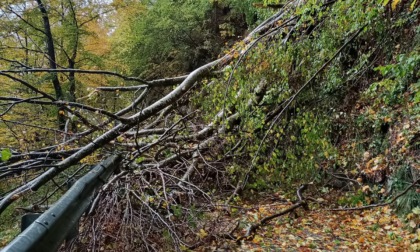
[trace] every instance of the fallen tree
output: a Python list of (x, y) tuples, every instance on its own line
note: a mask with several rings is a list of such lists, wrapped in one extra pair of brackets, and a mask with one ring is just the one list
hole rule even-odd
[[(73, 165), (77, 164), (80, 160), (91, 154), (96, 150), (103, 147), (119, 136), (150, 118), (169, 106), (177, 102), (181, 97), (187, 93), (196, 82), (210, 73), (215, 67), (219, 67), (228, 64), (234, 57), (234, 53), (239, 53), (234, 50), (228, 54), (219, 59), (205, 65), (192, 72), (171, 92), (162, 98), (154, 102), (139, 112), (126, 118), (120, 118), (112, 116), (114, 120), (117, 119), (122, 122), (115, 127), (109, 130), (78, 150), (73, 154), (62, 161), (54, 165), (54, 167), (44, 173), (31, 182), (26, 184), (4, 197), (0, 203), (0, 213), (22, 194), (29, 190), (36, 190), (59, 173)], [(269, 32), (274, 23), (280, 19), (284, 11), (281, 11), (263, 25), (256, 28), (248, 37), (244, 39), (244, 44), (249, 44), (253, 39), (254, 34)], [(66, 109), (71, 113), (76, 113), (69, 108), (73, 106), (71, 103), (57, 101), (47, 94), (37, 89), (30, 84), (24, 81), (0, 71), (0, 74), (19, 82), (32, 89), (44, 98), (50, 99), (54, 103), (58, 105), (67, 104)], [(95, 111), (109, 115), (113, 115), (113, 112), (106, 112), (98, 109)], [(89, 106), (77, 105), (85, 109)], [(67, 71), (74, 72), (74, 70), (68, 70), (64, 69), (63, 71)], [(94, 108), (90, 108), (89, 111), (94, 111)], [(90, 73), (87, 71), (81, 71), (84, 73)], [(183, 76), (178, 79), (183, 79)]]

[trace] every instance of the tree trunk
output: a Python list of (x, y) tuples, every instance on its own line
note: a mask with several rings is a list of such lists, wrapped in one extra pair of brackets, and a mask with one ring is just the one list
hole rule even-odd
[[(41, 0), (36, 0), (38, 4), (38, 7), (42, 15), (43, 22), (44, 28), (44, 33), (46, 37), (47, 56), (49, 63), (49, 67), (52, 69), (57, 69), (57, 65), (56, 63), (54, 43), (49, 19), (48, 14), (46, 8)], [(51, 73), (52, 77), (52, 81), (55, 92), (56, 98), (58, 100), (63, 100), (63, 93), (58, 77), (58, 73)], [(60, 130), (64, 129), (65, 125), (65, 118), (64, 113), (61, 112), (64, 110), (59, 109), (58, 116), (58, 124)]]

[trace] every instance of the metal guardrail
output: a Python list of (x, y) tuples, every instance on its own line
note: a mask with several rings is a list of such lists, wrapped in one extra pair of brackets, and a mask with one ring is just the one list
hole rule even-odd
[(80, 179), (48, 210), (44, 213), (2, 250), (2, 252), (42, 252), (57, 251), (69, 232), (77, 225), (80, 218), (89, 206), (92, 200), (94, 193), (97, 188), (105, 183), (115, 168), (119, 165), (121, 158), (117, 155), (113, 155), (93, 168), (92, 170)]

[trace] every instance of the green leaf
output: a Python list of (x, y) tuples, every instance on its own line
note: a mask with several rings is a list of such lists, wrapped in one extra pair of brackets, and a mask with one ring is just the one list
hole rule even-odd
[(182, 216), (182, 210), (180, 206), (176, 205), (171, 205), (171, 208), (173, 212), (174, 216), (178, 218)]
[(420, 215), (420, 208), (418, 207), (414, 207), (416, 208), (412, 209), (412, 212), (415, 214)]
[(3, 149), (1, 152), (1, 161), (4, 162), (8, 161), (12, 156), (12, 154), (10, 150), (11, 149)]
[(389, 0), (384, 0), (382, 4), (384, 6), (386, 6), (389, 2)]

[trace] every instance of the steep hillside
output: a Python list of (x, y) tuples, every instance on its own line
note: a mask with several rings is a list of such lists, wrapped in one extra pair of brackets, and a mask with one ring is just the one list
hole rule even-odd
[[(19, 204), (27, 204), (33, 189), (54, 187), (53, 178), (78, 169), (85, 163), (94, 163), (113, 152), (125, 156), (121, 168), (98, 195), (91, 208), (91, 213), (82, 218), (79, 238), (63, 250), (219, 251), (242, 250), (269, 251), (280, 249), (295, 251), (328, 250), (352, 251), (357, 250), (383, 251), (420, 250), (420, 165), (420, 84), (419, 80), (420, 50), (419, 6), (417, 0), (401, 1), (394, 0), (292, 1), (282, 4), (277, 1), (254, 2), (254, 13), (236, 1), (213, 1), (211, 8), (207, 1), (181, 1), (182, 10), (192, 15), (173, 15), (174, 24), (168, 19), (154, 19), (158, 14), (170, 12), (175, 3), (167, 0), (148, 6), (138, 2), (141, 8), (127, 12), (133, 22), (114, 32), (114, 45), (118, 50), (106, 57), (111, 66), (149, 78), (188, 71), (185, 76), (147, 81), (137, 77), (128, 77), (111, 73), (109, 83), (78, 99), (81, 104), (52, 102), (62, 107), (71, 106), (86, 110), (70, 119), (77, 129), (64, 135), (64, 140), (49, 140), (48, 147), (35, 145), (15, 152), (5, 149), (2, 165), (12, 176), (3, 174), (13, 186), (2, 187), (1, 212), (21, 197)], [(243, 32), (245, 20), (253, 20), (267, 18), (231, 46), (232, 37), (242, 37), (230, 31)], [(196, 67), (215, 54), (211, 47), (213, 41), (220, 49), (223, 36), (229, 42), (218, 60)], [(40, 171), (38, 163), (23, 167), (21, 163), (41, 158), (50, 169)], [(32, 179), (16, 187), (16, 177), (28, 170)], [(201, 23), (209, 18), (210, 9), (226, 19)], [(136, 19), (140, 12), (154, 20), (153, 26), (147, 26), (145, 19)], [(151, 49), (147, 64), (139, 53)], [(132, 31), (133, 35), (121, 38), (122, 31)], [(165, 27), (160, 34), (153, 27)], [(186, 45), (177, 43), (186, 40)]]

